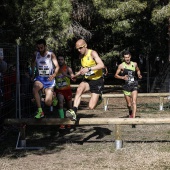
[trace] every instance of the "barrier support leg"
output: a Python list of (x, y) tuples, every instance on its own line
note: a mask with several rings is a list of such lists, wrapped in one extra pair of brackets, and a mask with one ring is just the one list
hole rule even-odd
[(108, 104), (109, 98), (104, 98), (104, 111), (107, 111), (108, 109)]
[(31, 150), (44, 149), (44, 147), (27, 147), (26, 144), (26, 140), (25, 133), (26, 125), (21, 125), (20, 130), (17, 141), (16, 145), (16, 149), (25, 150), (29, 150), (30, 149)]
[(159, 110), (161, 111), (165, 110), (163, 109), (164, 97), (160, 97), (160, 105)]
[(20, 131), (18, 137), (16, 147), (16, 149), (25, 148), (26, 147), (26, 143), (25, 132), (26, 125), (21, 125), (20, 127)]
[(122, 138), (121, 133), (121, 129), (120, 125), (115, 125), (115, 146), (116, 150), (119, 149), (121, 149), (123, 146), (123, 142), (121, 138)]

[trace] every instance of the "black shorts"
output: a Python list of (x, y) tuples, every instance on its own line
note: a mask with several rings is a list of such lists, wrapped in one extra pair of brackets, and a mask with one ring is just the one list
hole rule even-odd
[(91, 93), (102, 94), (103, 93), (104, 85), (103, 77), (100, 78), (96, 80), (92, 80), (84, 79), (83, 81), (88, 83), (90, 87), (90, 91)]
[(123, 90), (129, 92), (135, 91), (138, 90), (138, 82), (136, 81), (133, 83), (123, 85)]

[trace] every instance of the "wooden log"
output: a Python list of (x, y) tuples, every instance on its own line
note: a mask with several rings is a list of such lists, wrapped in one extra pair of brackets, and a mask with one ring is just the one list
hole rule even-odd
[(60, 124), (69, 125), (67, 124), (74, 125), (112, 125), (117, 125), (115, 124), (125, 125), (138, 124), (143, 125), (148, 124), (170, 124), (170, 118), (81, 118), (76, 121), (77, 122), (69, 120), (71, 119), (66, 118), (62, 119), (56, 118), (43, 118), (39, 120), (38, 120), (31, 118), (25, 118), (21, 119), (5, 119), (4, 123), (7, 124), (11, 124), (15, 125), (19, 124), (34, 125), (62, 125)]
[[(121, 85), (104, 85), (105, 88), (114, 88), (118, 87), (121, 88), (123, 86)], [(80, 85), (78, 84), (71, 84), (70, 86), (73, 88), (76, 88)]]
[[(166, 97), (170, 95), (170, 93), (138, 93), (138, 97)], [(124, 94), (103, 94), (102, 97), (105, 98), (120, 98), (124, 97)], [(83, 93), (82, 98), (90, 98), (91, 96), (91, 94), (84, 94)]]

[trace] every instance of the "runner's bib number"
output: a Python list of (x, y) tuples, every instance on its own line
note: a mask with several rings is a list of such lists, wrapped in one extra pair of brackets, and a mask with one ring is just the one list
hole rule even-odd
[(59, 88), (69, 85), (66, 83), (68, 82), (62, 81), (57, 83)]
[(42, 76), (46, 76), (50, 75), (50, 74), (49, 70), (39, 70), (39, 75)]
[(86, 73), (85, 72), (85, 76), (91, 76), (95, 74), (94, 71), (90, 71)]

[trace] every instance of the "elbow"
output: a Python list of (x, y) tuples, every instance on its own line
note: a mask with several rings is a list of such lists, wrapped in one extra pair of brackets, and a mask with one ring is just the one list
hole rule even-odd
[(104, 63), (103, 65), (102, 63), (102, 69), (106, 68), (105, 67)]

